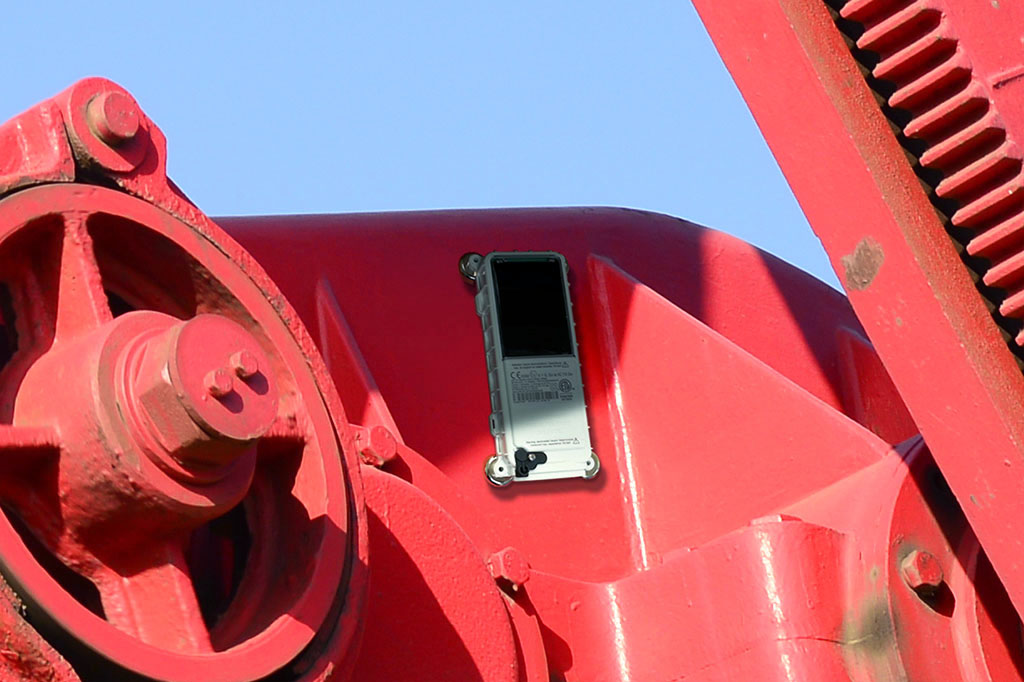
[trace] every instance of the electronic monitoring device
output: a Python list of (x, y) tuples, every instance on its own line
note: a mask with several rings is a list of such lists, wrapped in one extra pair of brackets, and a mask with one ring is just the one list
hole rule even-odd
[(595, 477), (601, 464), (592, 450), (568, 284), (566, 259), (556, 252), (496, 252), (483, 256), (467, 253), (459, 263), (462, 273), (477, 284), (476, 310), (482, 322), (491, 404), (490, 429), (496, 443), (496, 455), (487, 460), (485, 471), (490, 482), (499, 486), (521, 481)]

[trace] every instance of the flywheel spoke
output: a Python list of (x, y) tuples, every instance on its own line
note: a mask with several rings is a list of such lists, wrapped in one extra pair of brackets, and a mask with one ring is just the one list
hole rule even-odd
[(308, 439), (302, 413), (289, 412), (287, 413), (279, 413), (263, 437), (263, 439), (299, 444), (303, 443)]
[(145, 554), (150, 560), (146, 566), (104, 572), (94, 578), (100, 593), (107, 620), (123, 631), (153, 646), (188, 654), (209, 653), (213, 652), (208, 631), (202, 617), (200, 607), (187, 565), (182, 543), (168, 542)]
[(308, 416), (301, 404), (297, 404), (286, 396), (282, 396), (278, 412), (267, 431), (260, 439), (259, 453), (263, 459), (273, 458), (290, 453), (301, 452), (302, 448), (310, 441)]
[(61, 251), (56, 316), (56, 336), (58, 340), (69, 338), (98, 327), (112, 319), (112, 315), (104, 288), (101, 273), (93, 248), (93, 242), (86, 225), (87, 215), (83, 213), (69, 213), (64, 216), (64, 226)]
[(59, 437), (55, 430), (47, 427), (32, 427), (1, 424), (0, 429), (0, 474), (14, 472), (29, 468), (34, 468), (36, 464), (59, 455), (60, 449)]

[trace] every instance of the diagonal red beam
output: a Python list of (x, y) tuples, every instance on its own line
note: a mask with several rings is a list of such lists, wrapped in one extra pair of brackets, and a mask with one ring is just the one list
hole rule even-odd
[(1024, 377), (890, 126), (823, 0), (693, 0), (703, 20), (745, 98), (813, 228), (824, 245), (858, 315), (1019, 612), (1024, 613), (1024, 483)]

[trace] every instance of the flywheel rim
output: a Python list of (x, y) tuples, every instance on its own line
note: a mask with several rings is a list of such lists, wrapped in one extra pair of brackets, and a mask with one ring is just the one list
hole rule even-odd
[[(260, 439), (253, 488), (247, 488), (242, 505), (250, 533), (281, 534), (278, 520), (258, 517), (272, 495), (299, 502), (292, 511), (321, 519), (322, 534), (314, 538), (305, 559), (314, 563), (300, 586), (292, 586), (284, 603), (264, 607), (251, 603), (254, 594), (272, 601), (276, 580), (285, 580), (294, 563), (275, 564), (265, 553), (245, 558), (275, 568), (257, 581), (249, 578), (260, 572), (248, 565), (219, 623), (223, 642), (231, 643), (219, 651), (183, 653), (152, 645), (98, 617), (62, 588), (55, 578), (41, 566), (5, 514), (0, 514), (0, 571), (30, 607), (28, 615), (62, 641), (70, 659), (87, 667), (109, 663), (124, 672), (170, 682), (193, 680), (236, 682), (259, 679), (284, 668), (325, 631), (336, 626), (327, 619), (358, 564), (358, 547), (365, 530), (360, 527), (358, 488), (350, 455), (340, 445), (352, 435), (335, 431), (347, 427), (335, 401), (324, 395), (308, 347), (297, 342), (293, 314), (276, 291), (267, 291), (268, 282), (251, 277), (252, 262), (227, 237), (219, 244), (148, 203), (111, 189), (85, 185), (46, 185), (22, 190), (0, 201), (0, 253), (15, 236), (48, 216), (66, 216), (80, 213), (117, 223), (106, 231), (116, 234), (130, 223), (150, 237), (169, 241), (190, 259), (196, 286), (196, 314), (230, 315), (275, 352), (276, 370), (286, 378), (289, 406), (305, 412), (292, 420), (284, 406), (270, 433)], [(286, 451), (289, 440), (301, 431), (306, 439), (296, 462), (289, 461), (297, 481), (291, 495), (270, 492), (276, 474), (264, 460), (274, 460), (276, 449)], [(12, 423), (15, 398), (4, 388), (2, 415), (12, 414), (5, 428), (17, 439), (24, 425)], [(47, 354), (65, 342), (57, 331)], [(61, 443), (58, 428), (56, 447), (66, 456), (69, 444)], [(238, 310), (217, 309), (226, 300)], [(0, 371), (0, 383), (8, 377)]]

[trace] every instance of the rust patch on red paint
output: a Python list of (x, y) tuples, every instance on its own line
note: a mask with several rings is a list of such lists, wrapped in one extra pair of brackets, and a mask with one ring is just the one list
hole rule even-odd
[(10, 679), (39, 680), (45, 682), (78, 682), (79, 678), (64, 658), (46, 642), (24, 618), (26, 608), (4, 579), (0, 577), (0, 678), (5, 680)]
[(845, 285), (848, 289), (860, 291), (869, 287), (879, 271), (884, 260), (884, 253), (880, 244), (869, 237), (865, 237), (857, 245), (853, 252), (840, 258), (845, 272)]

